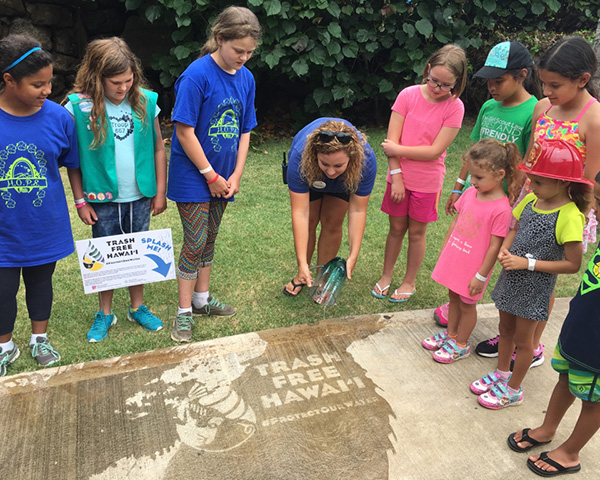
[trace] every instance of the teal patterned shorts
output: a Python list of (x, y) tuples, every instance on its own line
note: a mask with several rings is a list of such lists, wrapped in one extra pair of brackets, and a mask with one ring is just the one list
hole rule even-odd
[(569, 390), (574, 396), (582, 400), (592, 402), (600, 402), (600, 374), (588, 371), (572, 364), (562, 356), (557, 344), (551, 360), (551, 364), (554, 370), (561, 374), (568, 374)]

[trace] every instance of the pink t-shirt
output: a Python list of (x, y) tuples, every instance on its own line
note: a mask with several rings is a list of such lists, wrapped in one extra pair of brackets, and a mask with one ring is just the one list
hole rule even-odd
[[(451, 97), (439, 103), (433, 103), (426, 100), (421, 92), (420, 85), (414, 85), (406, 88), (400, 92), (391, 110), (405, 117), (400, 140), (391, 139), (405, 146), (415, 146), (432, 145), (442, 127), (460, 128), (464, 115), (464, 106), (462, 100)], [(400, 157), (403, 181), (406, 188), (413, 191), (424, 193), (436, 193), (441, 191), (446, 168), (444, 162), (446, 151), (440, 157), (431, 161), (418, 161), (403, 157)], [(391, 177), (388, 170), (387, 182), (391, 183)]]
[(503, 237), (507, 235), (512, 215), (512, 211), (507, 197), (492, 201), (481, 201), (476, 198), (477, 190), (473, 187), (469, 187), (461, 196), (455, 204), (459, 216), (446, 244), (443, 248), (432, 274), (433, 280), (458, 294), (476, 300), (481, 298), (491, 275), (491, 270), (481, 294), (470, 297), (468, 287), (471, 280), (479, 270), (488, 251), (492, 235)]

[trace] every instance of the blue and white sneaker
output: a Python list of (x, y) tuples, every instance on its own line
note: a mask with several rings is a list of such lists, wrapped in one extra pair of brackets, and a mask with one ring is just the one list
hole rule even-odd
[(11, 350), (0, 352), (0, 377), (5, 376), (7, 372), (7, 367), (15, 361), (20, 355), (20, 351), (15, 344)]
[(478, 395), (484, 394), (500, 383), (507, 382), (510, 378), (505, 379), (501, 378), (496, 370), (485, 375), (479, 379), (475, 381), (470, 384), (470, 390), (474, 393)]
[(93, 324), (87, 334), (87, 338), (88, 342), (92, 343), (96, 343), (101, 341), (107, 337), (108, 331), (111, 327), (117, 323), (117, 317), (113, 313), (106, 315), (101, 311), (96, 312)]
[(422, 346), (426, 349), (432, 351), (440, 349), (449, 339), (447, 332), (447, 330), (444, 330), (438, 333), (437, 333), (432, 336), (425, 339), (421, 342)]
[(453, 338), (449, 338), (443, 345), (441, 348), (434, 352), (432, 356), (434, 360), (440, 363), (449, 364), (461, 359), (467, 358), (470, 354), (470, 345), (468, 342), (465, 347), (460, 347)]
[(131, 321), (139, 324), (146, 330), (150, 332), (157, 332), (163, 328), (163, 324), (161, 320), (153, 314), (150, 311), (146, 306), (142, 304), (137, 309), (133, 310), (130, 305), (128, 312), (127, 318)]
[(478, 403), (488, 409), (502, 409), (511, 406), (517, 406), (523, 403), (523, 390), (521, 386), (515, 394), (509, 392), (507, 384), (503, 382), (498, 384), (488, 392), (483, 394), (478, 397)]

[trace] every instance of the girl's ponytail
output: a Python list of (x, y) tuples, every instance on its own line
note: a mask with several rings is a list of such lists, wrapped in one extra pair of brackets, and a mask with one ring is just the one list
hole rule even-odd
[(515, 143), (510, 142), (503, 144), (506, 154), (505, 176), (508, 186), (508, 198), (511, 205), (515, 202), (520, 192), (522, 183), (520, 180), (520, 175), (517, 169), (517, 165), (523, 160)]
[(591, 187), (587, 184), (576, 182), (571, 182), (568, 188), (568, 192), (571, 199), (576, 205), (581, 212), (586, 216), (591, 206), (592, 196), (591, 191)]

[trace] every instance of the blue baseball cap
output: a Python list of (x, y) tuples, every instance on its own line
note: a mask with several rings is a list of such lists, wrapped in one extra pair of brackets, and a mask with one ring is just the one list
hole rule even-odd
[(494, 46), (488, 55), (484, 66), (473, 76), (488, 79), (494, 79), (510, 71), (519, 70), (523, 68), (527, 68), (533, 66), (533, 60), (527, 48), (522, 43), (515, 41), (505, 41)]

